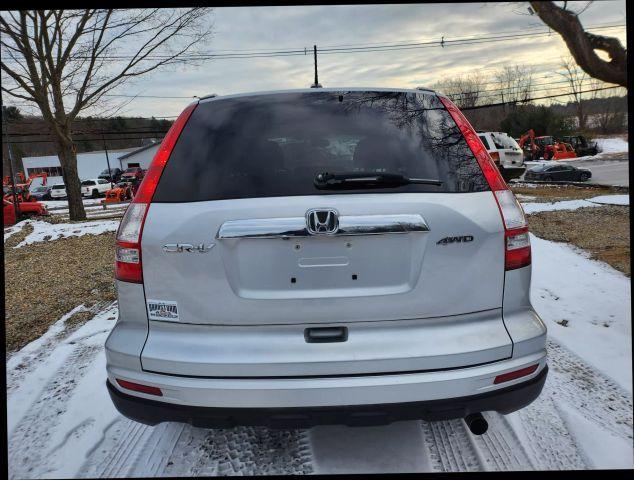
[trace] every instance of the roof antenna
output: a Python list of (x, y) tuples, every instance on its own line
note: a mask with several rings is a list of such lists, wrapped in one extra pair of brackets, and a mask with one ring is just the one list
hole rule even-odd
[(318, 78), (317, 57), (317, 47), (318, 46), (314, 45), (314, 76), (315, 74), (314, 80), (314, 84), (311, 85), (311, 88), (322, 88), (322, 85), (318, 83)]

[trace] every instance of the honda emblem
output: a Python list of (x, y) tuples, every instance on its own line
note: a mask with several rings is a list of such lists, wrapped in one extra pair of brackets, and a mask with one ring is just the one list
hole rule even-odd
[(322, 234), (331, 235), (337, 233), (339, 226), (338, 213), (335, 209), (322, 208), (307, 210), (306, 217), (307, 230), (312, 235), (317, 235)]

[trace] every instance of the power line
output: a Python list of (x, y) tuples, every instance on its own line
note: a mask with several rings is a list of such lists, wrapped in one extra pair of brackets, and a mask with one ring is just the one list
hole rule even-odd
[[(509, 105), (523, 104), (534, 101), (539, 100), (561, 97), (562, 96), (569, 96), (570, 92), (565, 94), (560, 94), (538, 97), (534, 97), (516, 101), (501, 102), (469, 107), (462, 107), (461, 110), (470, 110), (494, 107), (498, 106)], [(52, 140), (22, 140), (18, 141), (11, 141), (15, 144), (30, 143), (52, 143)], [(578, 92), (580, 94), (606, 90), (618, 88), (623, 88), (619, 86), (614, 86), (612, 87), (606, 87), (586, 90)], [(148, 138), (147, 136), (123, 137), (109, 140), (113, 141), (128, 140), (143, 140)], [(77, 139), (77, 142), (102, 141), (102, 138), (92, 138), (90, 139)], [(122, 134), (126, 134), (126, 132), (122, 132)], [(11, 135), (8, 132), (7, 135)]]
[[(432, 41), (435, 38), (429, 37), (428, 39), (404, 40), (397, 40), (390, 42), (376, 42), (349, 44), (323, 45), (321, 46), (329, 48), (342, 47), (369, 46), (374, 46), (389, 43), (411, 43)], [(612, 28), (620, 26), (622, 25), (611, 22), (606, 22), (604, 23), (600, 23), (589, 25), (585, 28)], [(542, 25), (524, 26), (520, 27), (524, 30), (529, 30), (544, 29), (543, 23)], [(495, 32), (502, 34), (507, 33), (513, 33), (518, 31), (518, 29), (514, 29), (510, 30), (500, 30)], [(476, 35), (469, 37), (464, 38), (474, 38), (478, 36)]]
[[(505, 105), (516, 104), (522, 104), (538, 100), (561, 97), (562, 96), (569, 96), (570, 92), (565, 94), (552, 95), (546, 96), (529, 98), (515, 101), (503, 102), (470, 107), (465, 107), (459, 109), (461, 110), (469, 110), (485, 108)], [(594, 89), (586, 90), (578, 92), (580, 94), (593, 92), (612, 89), (619, 88), (623, 88), (619, 86), (614, 86), (612, 87), (606, 87)]]
[[(419, 48), (442, 47), (456, 45), (468, 45), (513, 40), (532, 37), (552, 36), (551, 30), (541, 32), (518, 33), (506, 35), (480, 36), (472, 36), (452, 39), (430, 40), (432, 41), (389, 44), (380, 44), (373, 46), (323, 48), (318, 51), (323, 54), (350, 53), (360, 53), (381, 51), (400, 50)], [(203, 60), (222, 59), (243, 58), (247, 59), (254, 58), (266, 58), (282, 56), (307, 56), (310, 49), (306, 48), (299, 49), (281, 49), (268, 52), (256, 51), (248, 51), (241, 53), (216, 53), (212, 51), (207, 53), (193, 53), (180, 55), (177, 60)], [(134, 59), (135, 55), (103, 55), (98, 58), (114, 61)], [(585, 28), (586, 31), (608, 29), (625, 27), (625, 24), (613, 24), (615, 25), (591, 26)], [(143, 60), (159, 60), (170, 59), (171, 55), (150, 55)], [(90, 59), (90, 56), (75, 56), (76, 61)]]

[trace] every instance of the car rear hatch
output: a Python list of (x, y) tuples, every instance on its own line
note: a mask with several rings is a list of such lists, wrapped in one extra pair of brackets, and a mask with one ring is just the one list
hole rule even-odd
[[(142, 271), (150, 328), (141, 359), (144, 370), (191, 376), (267, 376), (352, 374), (456, 368), (510, 358), (513, 345), (504, 327), (501, 313), (504, 279), (504, 227), (496, 200), (459, 128), (435, 94), (401, 92), (323, 91), (258, 95), (203, 102), (194, 110), (168, 160), (146, 214), (141, 243)], [(373, 183), (316, 188), (316, 176), (329, 172), (349, 175), (392, 173), (408, 178), (439, 180), (441, 185), (419, 183), (396, 186)]]

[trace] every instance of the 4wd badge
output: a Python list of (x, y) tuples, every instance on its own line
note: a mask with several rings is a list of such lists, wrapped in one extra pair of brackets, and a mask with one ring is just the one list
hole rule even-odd
[(179, 321), (179, 316), (178, 311), (177, 302), (173, 301), (151, 300), (147, 300), (148, 314), (150, 320), (173, 321)]
[(442, 239), (437, 242), (438, 245), (446, 245), (454, 243), (463, 243), (470, 242), (474, 240), (474, 237), (470, 235), (465, 235), (463, 236), (456, 236), (446, 237)]

